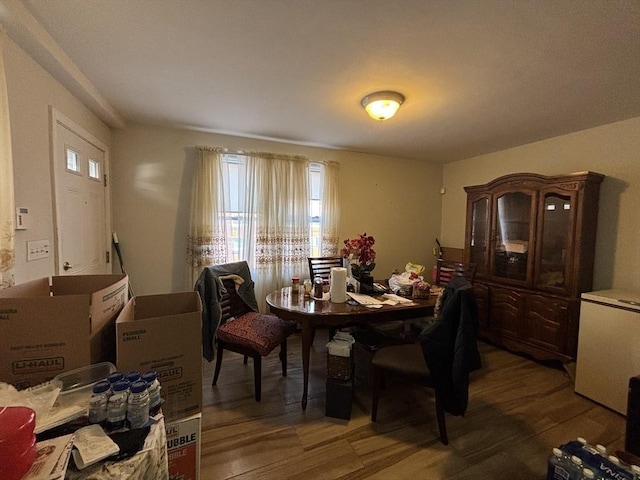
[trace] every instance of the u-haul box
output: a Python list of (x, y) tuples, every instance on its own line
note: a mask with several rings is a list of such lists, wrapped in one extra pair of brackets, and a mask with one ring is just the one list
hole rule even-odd
[(161, 408), (168, 422), (202, 412), (202, 363), (201, 318), (202, 306), (198, 292), (188, 292), (141, 296), (135, 296), (123, 309), (116, 321), (117, 349), (117, 366), (120, 371), (138, 370), (142, 372), (156, 370), (161, 386), (161, 395), (164, 401)]
[(0, 291), (0, 381), (13, 384), (18, 388), (24, 388), (49, 380), (61, 373), (103, 361), (115, 362), (115, 318), (128, 300), (128, 276), (121, 274), (111, 275), (88, 275), (56, 276), (23, 283)]
[(170, 423), (166, 423), (167, 449), (168, 467), (170, 479), (190, 480), (198, 480), (200, 475), (201, 430), (201, 413), (193, 416)]

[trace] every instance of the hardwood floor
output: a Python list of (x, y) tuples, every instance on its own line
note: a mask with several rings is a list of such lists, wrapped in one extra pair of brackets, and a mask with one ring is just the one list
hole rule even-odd
[(306, 412), (301, 411), (302, 373), (299, 335), (292, 335), (289, 340), (288, 377), (281, 377), (277, 350), (263, 361), (262, 402), (254, 401), (252, 364), (244, 365), (241, 356), (226, 351), (218, 386), (210, 387), (214, 364), (204, 363), (204, 397), (201, 466), (201, 479), (206, 480), (237, 479), (355, 479), (540, 480), (546, 477), (546, 460), (553, 447), (582, 435), (592, 444), (600, 443), (615, 451), (624, 447), (625, 418), (573, 392), (573, 382), (564, 370), (546, 366), (480, 342), (483, 368), (472, 375), (468, 409), (465, 417), (446, 416), (450, 444), (446, 447), (438, 441), (432, 390), (390, 381), (381, 397), (377, 423), (370, 422), (370, 388), (357, 384), (350, 421), (325, 417), (326, 330), (319, 330), (312, 349), (308, 406)]

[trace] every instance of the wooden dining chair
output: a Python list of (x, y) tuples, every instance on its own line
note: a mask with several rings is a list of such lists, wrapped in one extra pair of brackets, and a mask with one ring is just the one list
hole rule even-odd
[(445, 412), (439, 390), (435, 389), (431, 376), (423, 355), (420, 343), (410, 343), (412, 344), (395, 345), (382, 348), (375, 353), (372, 360), (372, 403), (371, 420), (376, 423), (381, 388), (387, 383), (387, 377), (434, 389), (435, 393), (435, 408), (440, 440), (444, 445), (448, 445), (448, 437), (446, 427)]
[(421, 334), (418, 342), (383, 347), (376, 352), (372, 359), (372, 407), (371, 418), (373, 422), (377, 421), (377, 416), (380, 392), (387, 380), (402, 380), (433, 389), (435, 398), (435, 408), (440, 440), (443, 444), (448, 445), (448, 438), (445, 417), (445, 411), (455, 415), (463, 415), (467, 409), (468, 395), (469, 373), (480, 367), (480, 357), (476, 346), (477, 328), (477, 314), (471, 285), (468, 281), (458, 278), (445, 288), (441, 316)]
[(313, 280), (317, 275), (321, 276), (323, 280), (330, 280), (331, 269), (335, 267), (343, 267), (343, 258), (339, 256), (329, 256), (327, 257), (308, 257), (310, 277)]
[(459, 276), (465, 277), (470, 284), (473, 284), (477, 268), (477, 263), (470, 263), (450, 261), (439, 259), (437, 260), (435, 284), (441, 286), (445, 287), (454, 277)]
[(221, 296), (220, 305), (222, 313), (220, 324), (217, 329), (217, 351), (215, 369), (212, 385), (216, 385), (220, 373), (224, 350), (229, 350), (244, 355), (244, 361), (246, 365), (248, 357), (252, 357), (254, 364), (254, 386), (255, 400), (259, 402), (261, 398), (261, 378), (262, 364), (261, 359), (266, 356), (280, 344), (280, 351), (279, 355), (282, 368), (282, 375), (286, 377), (287, 373), (287, 337), (296, 330), (296, 322), (283, 320), (273, 315), (265, 315), (251, 309), (240, 296), (237, 291), (234, 276), (220, 277), (224, 290)]

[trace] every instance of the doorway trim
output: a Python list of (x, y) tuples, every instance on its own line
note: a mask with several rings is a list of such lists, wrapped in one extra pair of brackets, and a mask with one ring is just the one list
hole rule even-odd
[(110, 152), (108, 146), (81, 126), (52, 106), (49, 106), (50, 114), (50, 166), (52, 205), (53, 222), (54, 252), (54, 261), (55, 275), (61, 275), (62, 269), (61, 261), (59, 257), (59, 237), (60, 235), (58, 221), (56, 191), (56, 172), (55, 157), (58, 146), (57, 134), (56, 130), (59, 125), (69, 130), (104, 153), (105, 211), (105, 247), (109, 253), (108, 270), (113, 271), (112, 232), (111, 191), (110, 158)]

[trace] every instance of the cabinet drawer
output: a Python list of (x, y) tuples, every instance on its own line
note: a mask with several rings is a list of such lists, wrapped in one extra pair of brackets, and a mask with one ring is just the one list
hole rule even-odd
[(564, 354), (568, 353), (567, 349), (568, 327), (570, 323), (570, 305), (569, 301), (559, 299), (542, 295), (533, 294), (527, 296), (525, 312), (525, 326), (523, 339), (528, 342), (549, 351)]
[(525, 297), (519, 292), (514, 290), (499, 288), (490, 288), (489, 320), (492, 332), (500, 336), (506, 336), (515, 338), (519, 338), (521, 334), (522, 324), (521, 319), (523, 315), (525, 302)]

